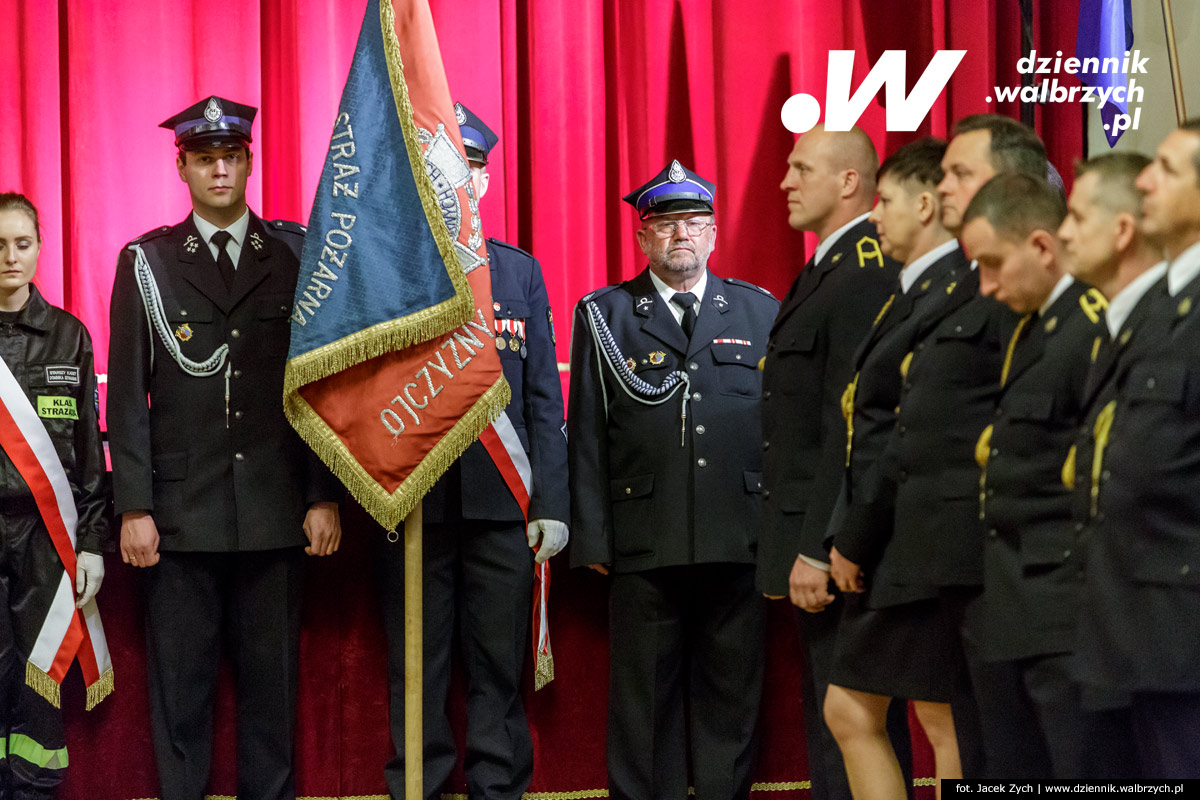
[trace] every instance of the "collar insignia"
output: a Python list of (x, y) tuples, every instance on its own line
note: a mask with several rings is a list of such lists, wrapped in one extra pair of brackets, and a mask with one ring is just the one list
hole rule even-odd
[(1178, 315), (1182, 317), (1187, 315), (1190, 311), (1192, 306), (1192, 301), (1190, 297), (1186, 297), (1178, 304)]
[(198, 247), (200, 241), (199, 238), (194, 235), (189, 234), (184, 243), (184, 249), (190, 254), (194, 254)]
[(1126, 345), (1129, 341), (1131, 337), (1132, 329), (1127, 329), (1122, 332), (1118, 340), (1120, 345)]
[(833, 255), (831, 259), (831, 264), (836, 265), (840, 261), (843, 256), (843, 253), (839, 252)]
[(249, 236), (252, 247), (256, 251), (261, 251), (264, 245), (263, 240), (256, 231)]
[(1058, 323), (1057, 317), (1052, 317), (1047, 320), (1044, 327), (1046, 332), (1049, 333), (1053, 332), (1056, 328)]
[(926, 279), (920, 286), (921, 291), (927, 291), (931, 284), (931, 279)]

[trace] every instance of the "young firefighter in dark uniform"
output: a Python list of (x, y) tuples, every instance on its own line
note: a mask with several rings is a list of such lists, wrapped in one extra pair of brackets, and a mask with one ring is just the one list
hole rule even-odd
[[(529, 455), (533, 480), (528, 522), (481, 443), (472, 444), (424, 498), (424, 618), (423, 787), (427, 798), (438, 798), (456, 762), (456, 746), (446, 709), (456, 620), (468, 683), (465, 767), (469, 797), (493, 800), (518, 800), (529, 786), (533, 769), (533, 747), (520, 692), (523, 667), (530, 649), (529, 632), (534, 568), (564, 548), (568, 540), (569, 498), (561, 384), (557, 368), (550, 308), (540, 265), (529, 253), (491, 238), (487, 243), (500, 360), (513, 397), (506, 412)], [(404, 747), (404, 640), (403, 547), (391, 545), (383, 547), (381, 588), (388, 643), (392, 738), (397, 752), (384, 770), (392, 798), (405, 798)], [(455, 107), (477, 202), (488, 188), (487, 156), (499, 139), (486, 125), (460, 103)]]
[[(1165, 292), (1166, 264), (1159, 249), (1141, 230), (1142, 196), (1134, 181), (1151, 160), (1138, 153), (1114, 152), (1078, 163), (1066, 218), (1057, 233), (1069, 256), (1068, 269), (1076, 278), (1097, 288), (1110, 302), (1103, 315), (1104, 327), (1093, 342), (1089, 369), (1082, 402), (1082, 422), (1076, 434), (1075, 445), (1064, 467), (1063, 479), (1072, 493), (1075, 541), (1069, 563), (1078, 568), (1078, 577), (1083, 580), (1089, 527), (1098, 511), (1098, 497), (1103, 475), (1104, 447), (1096, 448), (1097, 440), (1105, 442), (1111, 426), (1116, 396), (1116, 380), (1135, 337), (1141, 334), (1155, 297)], [(1082, 698), (1087, 726), (1082, 747), (1085, 759), (1083, 773), (1094, 780), (1141, 778), (1127, 694), (1083, 687)]]
[(1144, 192), (1142, 232), (1162, 248), (1168, 263), (1165, 284), (1150, 290), (1147, 316), (1118, 360), (1115, 378), (1116, 404), (1107, 436), (1088, 536), (1082, 608), (1077, 638), (1077, 674), (1088, 687), (1128, 695), (1136, 743), (1145, 779), (1200, 778), (1200, 604), (1200, 383), (1200, 131), (1200, 120), (1192, 119), (1167, 135), (1136, 184)]
[[(99, 589), (105, 573), (100, 551), (107, 534), (105, 466), (98, 424), (96, 385), (91, 338), (81, 322), (66, 312), (50, 305), (32, 283), (42, 242), (35, 207), (21, 194), (0, 192), (0, 367), (3, 371), (3, 428), (0, 452), (0, 797), (16, 800), (50, 799), (65, 776), (68, 759), (57, 687), (35, 662), (35, 653), (47, 644), (52, 657), (60, 643), (45, 637), (54, 617), (86, 607)], [(64, 563), (25, 475), (38, 473), (20, 454), (22, 444), (34, 450), (37, 443), (18, 428), (23, 412), (35, 435), (47, 435), (46, 448), (36, 460), (57, 459), (79, 521), (74, 530), (77, 563), (74, 574), (64, 574)], [(64, 608), (55, 607), (56, 593), (64, 586), (75, 588), (75, 598), (67, 597)], [(43, 475), (51, 478), (52, 462)]]
[[(860, 128), (838, 133), (818, 126), (795, 141), (781, 188), (787, 194), (789, 226), (817, 234), (818, 246), (784, 298), (770, 334), (763, 374), (763, 444), (764, 472), (763, 517), (757, 555), (759, 588), (769, 597), (788, 597), (795, 606), (804, 662), (800, 665), (805, 737), (814, 800), (851, 800), (842, 754), (822, 715), (842, 604), (842, 596), (830, 591), (826, 530), (838, 496), (844, 472), (847, 434), (841, 403), (846, 386), (854, 377), (854, 355), (897, 282), (900, 264), (881, 252), (875, 227), (868, 218), (874, 200), (879, 160), (872, 141)], [(911, 778), (907, 703), (897, 702), (891, 709), (887, 724), (902, 767)]]
[[(978, 454), (981, 466), (980, 505), (985, 524), (983, 607), (978, 630), (986, 659), (1014, 677), (991, 683), (978, 679), (974, 686), (977, 697), (990, 693), (1005, 700), (979, 703), (984, 738), (1023, 736), (1036, 742), (1044, 751), (1041, 761), (988, 766), (1013, 777), (1080, 778), (1084, 725), (1078, 686), (1070, 676), (1074, 625), (1078, 614), (1077, 585), (1068, 561), (1074, 542), (1070, 492), (1061, 482), (1062, 467), (1075, 438), (1091, 348), (1099, 332), (1104, 297), (1065, 274), (1060, 244), (1055, 235), (1066, 213), (1060, 194), (1043, 180), (1026, 175), (1004, 174), (991, 179), (975, 195), (963, 216), (962, 242), (968, 254), (977, 260), (982, 291), (1024, 315), (1010, 339), (1001, 376), (1002, 389), (994, 423), (980, 438)], [(1023, 730), (1019, 721), (1031, 710), (1039, 726)]]
[(284, 419), (281, 397), (303, 228), (293, 222), (263, 221), (246, 207), (245, 186), (253, 161), (248, 147), (255, 109), (211, 96), (162, 124), (175, 132), (178, 174), (190, 191), (194, 212), (176, 226), (159, 228), (131, 242), (119, 256), (112, 298), (108, 414), (116, 512), (122, 515), (121, 551), (125, 561), (144, 570), (151, 718), (162, 800), (200, 800), (209, 778), (219, 648), (226, 639), (237, 670), (238, 797), (262, 800), (294, 797), (293, 749), (303, 556), (332, 554), (341, 539), (336, 501), (343, 491)]
[(573, 327), (568, 423), (573, 525), (571, 563), (612, 575), (609, 603), (610, 675), (607, 753), (610, 796), (638, 800), (686, 797), (689, 760), (697, 796), (712, 800), (749, 797), (762, 680), (763, 602), (754, 585), (754, 556), (761, 494), (760, 373), (757, 369), (779, 304), (766, 291), (741, 281), (720, 278), (706, 269), (716, 236), (712, 184), (674, 161), (658, 175), (623, 199), (637, 209), (642, 222), (636, 236), (650, 266), (631, 280), (586, 295), (577, 306)]
[(904, 263), (896, 291), (880, 311), (855, 360), (856, 375), (846, 390), (847, 435), (845, 513), (832, 527), (831, 573), (841, 591), (849, 593), (840, 623), (824, 714), (843, 752), (851, 787), (858, 797), (899, 796), (906, 790), (899, 764), (885, 735), (887, 710), (895, 697), (911, 701), (933, 747), (937, 778), (963, 777), (950, 704), (954, 679), (965, 674), (963, 660), (950, 658), (958, 637), (948, 615), (942, 613), (933, 583), (918, 583), (897, 593), (884, 578), (890, 565), (882, 552), (896, 525), (896, 491), (910, 476), (894, 465), (896, 439), (905, 436), (906, 427), (897, 423), (908, 372), (921, 335), (955, 310), (953, 291), (971, 272), (954, 236), (943, 226), (936, 186), (943, 176), (940, 164), (947, 145), (940, 139), (925, 138), (900, 148), (879, 168), (879, 198), (870, 218), (876, 225), (883, 251)]

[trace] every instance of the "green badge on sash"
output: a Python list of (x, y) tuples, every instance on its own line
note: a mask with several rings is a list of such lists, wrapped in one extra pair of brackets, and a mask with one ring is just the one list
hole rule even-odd
[(38, 416), (45, 418), (64, 418), (78, 420), (78, 414), (75, 398), (62, 396), (37, 396), (37, 403)]

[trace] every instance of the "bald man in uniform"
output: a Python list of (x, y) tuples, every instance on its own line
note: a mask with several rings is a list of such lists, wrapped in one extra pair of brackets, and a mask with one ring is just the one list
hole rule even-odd
[[(807, 747), (814, 797), (823, 800), (849, 800), (850, 792), (841, 753), (822, 716), (842, 600), (829, 590), (829, 553), (825, 543), (826, 528), (836, 503), (845, 464), (847, 433), (841, 407), (841, 395), (852, 378), (854, 354), (898, 280), (900, 264), (882, 254), (873, 224), (868, 219), (874, 200), (879, 159), (871, 140), (857, 127), (847, 132), (826, 131), (820, 124), (798, 139), (788, 159), (788, 169), (780, 187), (787, 195), (789, 226), (817, 234), (818, 246), (784, 298), (772, 328), (764, 363), (763, 408), (764, 499), (758, 556), (758, 587), (769, 597), (788, 596), (795, 605), (805, 658), (802, 682)], [(911, 756), (905, 703), (895, 703), (889, 715), (889, 731), (901, 764), (911, 779)]]

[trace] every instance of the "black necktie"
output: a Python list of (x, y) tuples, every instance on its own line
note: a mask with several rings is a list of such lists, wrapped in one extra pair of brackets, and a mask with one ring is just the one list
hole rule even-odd
[(212, 235), (211, 240), (217, 247), (218, 252), (216, 261), (218, 269), (225, 283), (227, 289), (231, 289), (234, 281), (235, 268), (226, 246), (233, 236), (228, 232), (221, 229)]
[(676, 292), (671, 299), (671, 302), (681, 307), (684, 313), (680, 324), (685, 334), (690, 340), (695, 324), (697, 316), (694, 307), (696, 302), (696, 298), (694, 294), (690, 292)]

